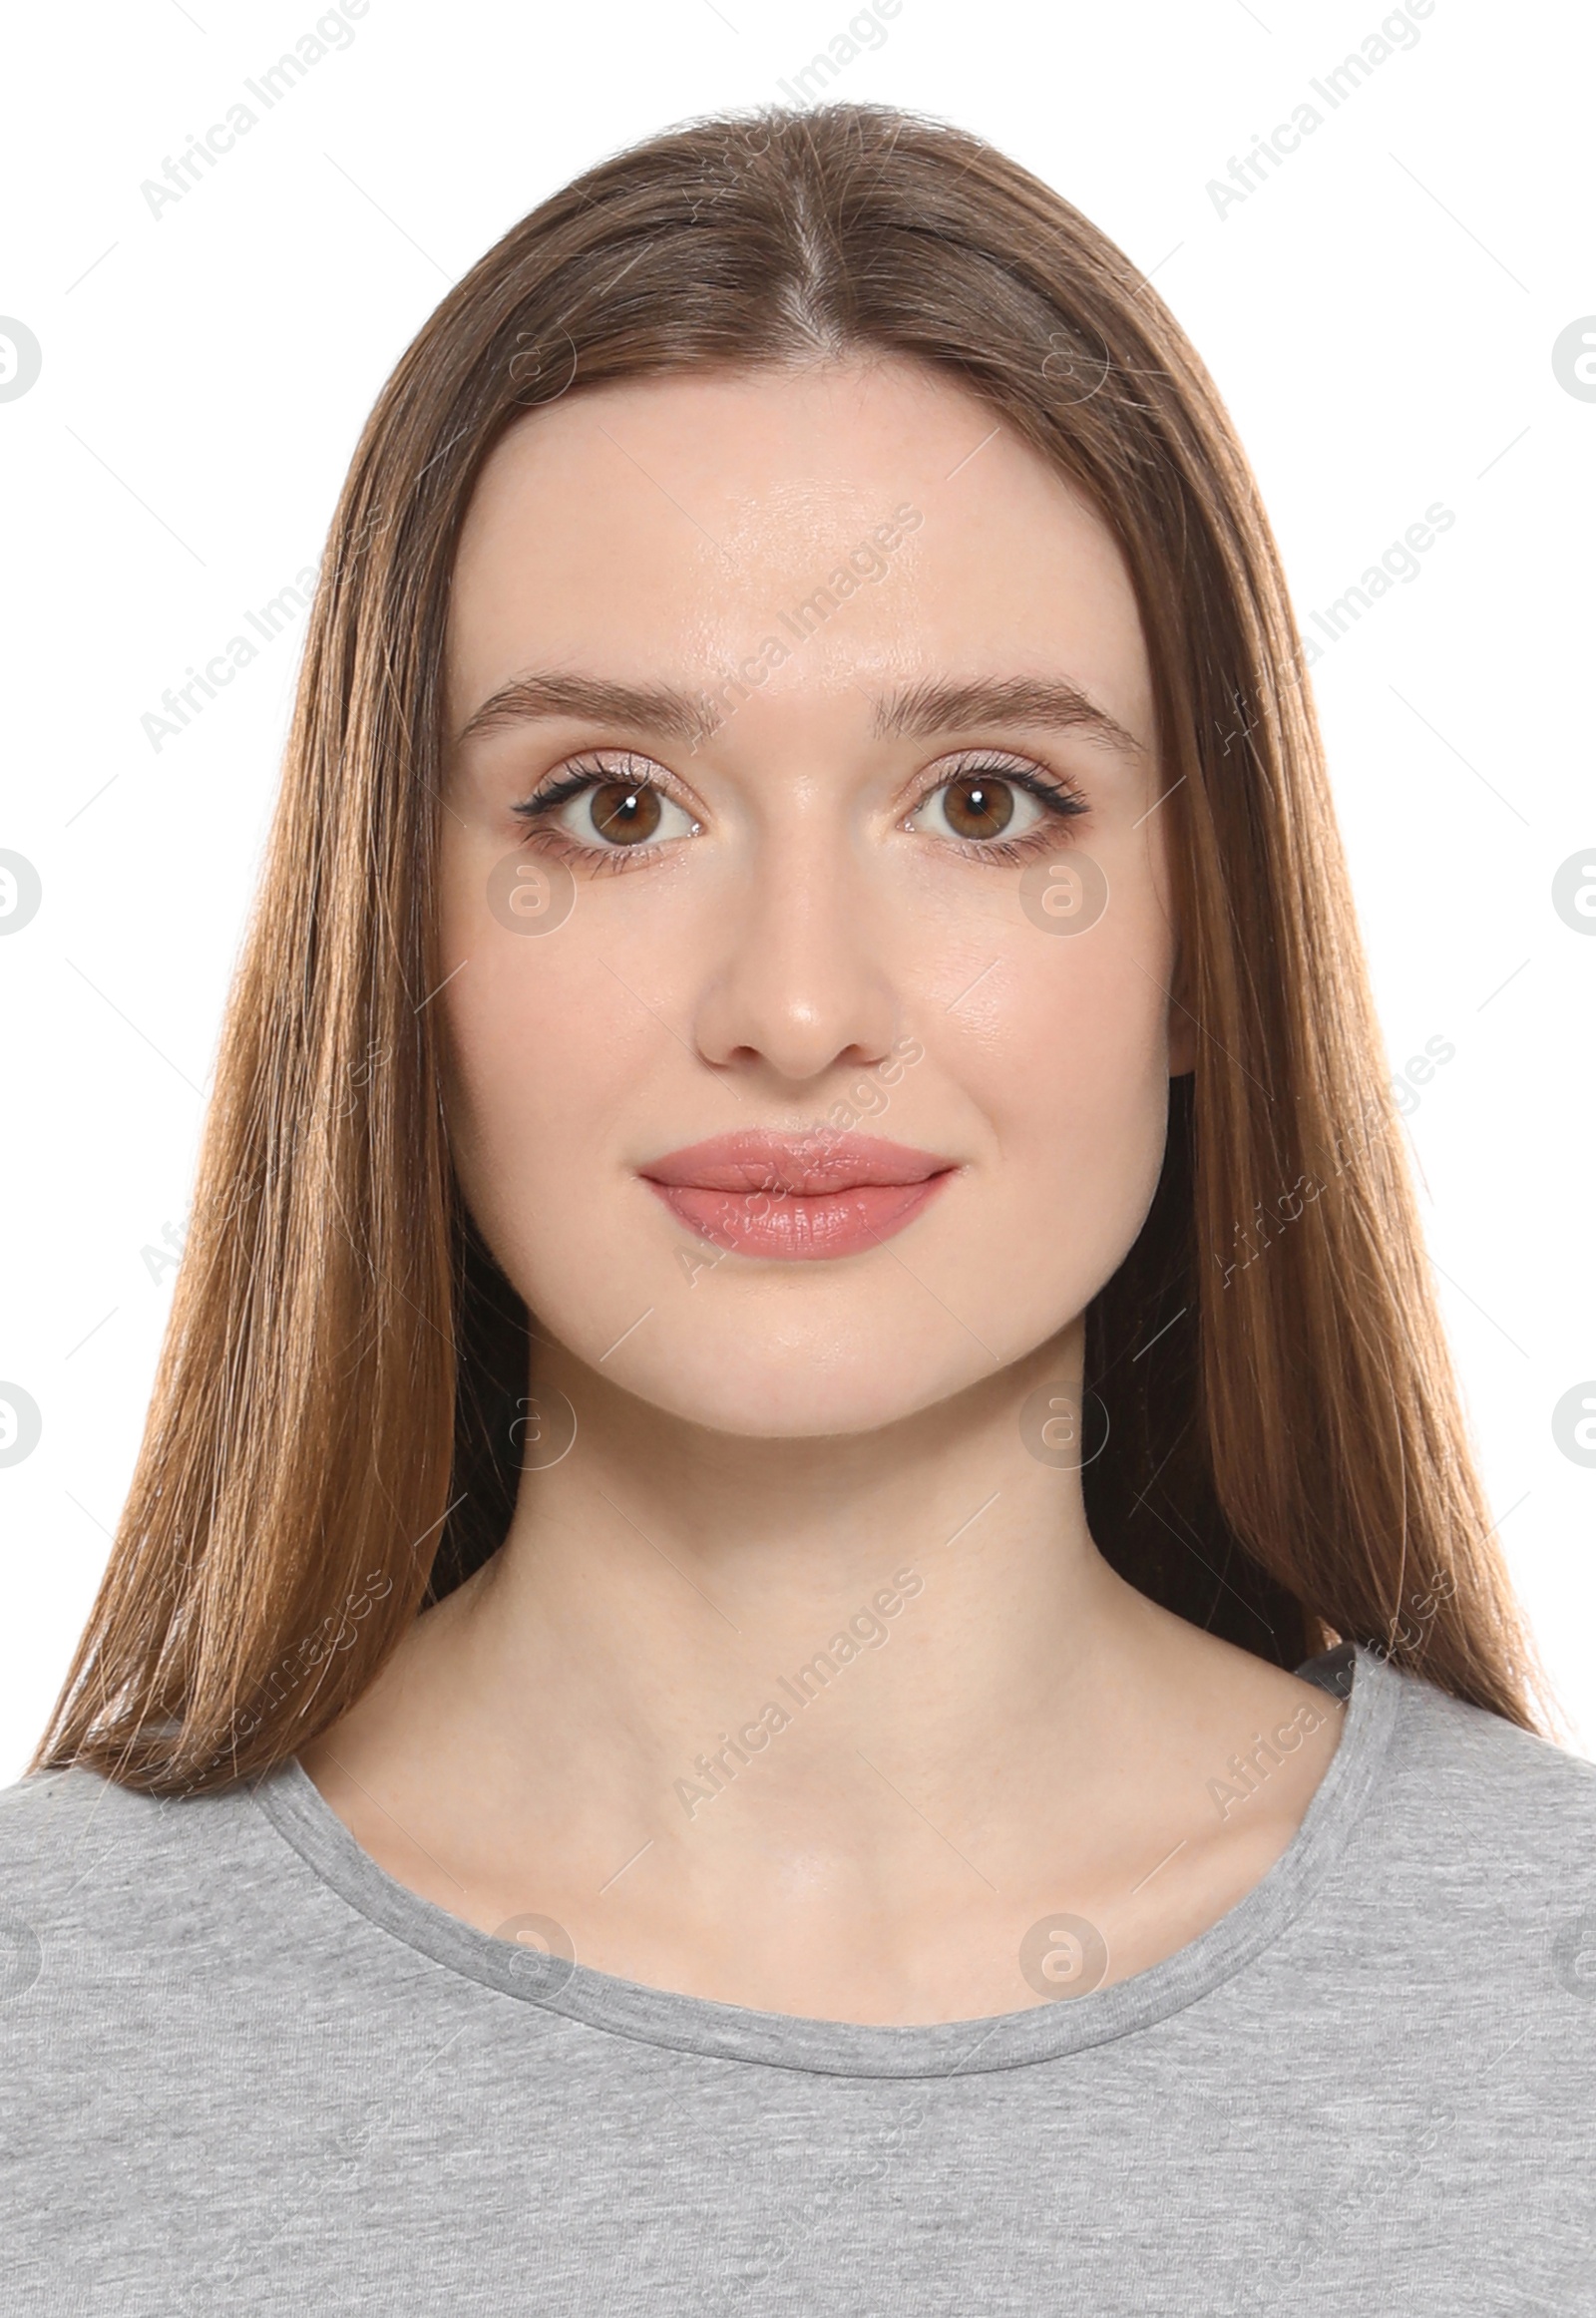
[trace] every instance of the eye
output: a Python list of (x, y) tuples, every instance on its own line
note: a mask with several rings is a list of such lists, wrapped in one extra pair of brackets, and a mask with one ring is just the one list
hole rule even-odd
[(598, 781), (564, 803), (553, 816), (556, 826), (579, 841), (633, 848), (653, 839), (692, 834), (695, 825), (681, 807), (650, 782), (635, 776)]
[(645, 850), (652, 843), (695, 834), (699, 825), (642, 766), (588, 763), (576, 765), (513, 810), (518, 817), (581, 853), (613, 853)]
[(909, 827), (965, 845), (1004, 853), (1060, 820), (1085, 812), (1085, 803), (1073, 791), (1028, 768), (989, 762), (967, 766), (934, 786), (909, 816)]

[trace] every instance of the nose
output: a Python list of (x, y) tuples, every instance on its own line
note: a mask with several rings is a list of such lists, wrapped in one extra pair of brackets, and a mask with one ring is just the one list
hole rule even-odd
[(882, 907), (844, 835), (824, 825), (829, 817), (816, 813), (805, 828), (787, 818), (779, 836), (769, 830), (730, 915), (699, 996), (695, 1023), (695, 1041), (702, 1059), (718, 1067), (765, 1072), (794, 1086), (818, 1080), (830, 1071), (873, 1067), (887, 1056), (899, 1029), (901, 1006), (885, 958)]

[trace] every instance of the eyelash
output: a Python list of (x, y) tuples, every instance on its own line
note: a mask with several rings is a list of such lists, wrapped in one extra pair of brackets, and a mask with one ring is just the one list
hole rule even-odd
[(562, 805), (589, 790), (616, 781), (630, 782), (638, 788), (653, 790), (670, 802), (680, 804), (663, 784), (648, 777), (636, 761), (622, 754), (607, 763), (593, 757), (573, 760), (570, 771), (549, 782), (533, 796), (511, 807), (513, 814), (537, 833), (544, 848), (560, 859), (583, 864), (598, 875), (628, 868), (657, 848), (603, 847), (589, 845), (552, 826), (539, 827)]
[[(998, 751), (974, 753), (925, 787), (904, 818), (917, 813), (942, 790), (984, 775), (1000, 780), (1036, 800), (1046, 817), (1017, 840), (973, 840), (946, 836), (938, 841), (968, 858), (984, 861), (1020, 862), (1056, 843), (1054, 824), (1083, 816), (1090, 807), (1071, 783), (1026, 763), (1010, 760)], [(634, 866), (658, 851), (659, 846), (592, 846), (546, 824), (559, 807), (589, 790), (621, 780), (651, 790), (687, 811), (663, 783), (652, 778), (638, 760), (623, 755), (606, 762), (594, 757), (574, 760), (566, 772), (511, 809), (556, 857), (583, 863), (599, 875)]]
[(1032, 798), (1043, 808), (1043, 819), (1018, 839), (968, 840), (950, 836), (938, 840), (968, 858), (986, 862), (1019, 863), (1051, 848), (1057, 841), (1057, 825), (1083, 816), (1090, 810), (1086, 800), (1070, 782), (1026, 763), (1006, 758), (1001, 752), (977, 751), (926, 786), (909, 811), (916, 814), (942, 790), (986, 776), (997, 779)]

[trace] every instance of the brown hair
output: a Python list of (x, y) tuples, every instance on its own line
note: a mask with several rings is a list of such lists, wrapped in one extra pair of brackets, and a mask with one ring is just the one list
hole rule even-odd
[(265, 1771), (349, 1709), (423, 1607), (480, 1566), (504, 1538), (516, 1492), (515, 1406), (528, 1385), (530, 1318), (476, 1235), (453, 1180), (440, 1093), (432, 883), (445, 619), (454, 547), (476, 476), (501, 433), (537, 405), (605, 380), (862, 356), (909, 357), (959, 381), (1087, 497), (1120, 543), (1139, 602), (1154, 679), (1182, 940), (1181, 991), (1199, 1030), (1195, 1074), (1173, 1082), (1167, 1160), (1144, 1230), (1087, 1315), (1087, 1378), (1109, 1414), (1108, 1444), (1083, 1475), (1092, 1534), (1124, 1577), (1187, 1619), (1287, 1667), (1340, 1638), (1358, 1638), (1458, 1697), (1532, 1730), (1546, 1689), (1505, 1577), (1466, 1441), (1387, 1087), (1298, 637), (1258, 492), (1212, 383), (1172, 316), (1123, 254), (1056, 193), (972, 135), (881, 107), (713, 118), (624, 151), (550, 197), (481, 260), (438, 307), (388, 381), (354, 456), (319, 580), (266, 868), (229, 1001), (186, 1250), (141, 1453), (106, 1575), (34, 1764), (83, 1763), (133, 1787), (183, 1792)]

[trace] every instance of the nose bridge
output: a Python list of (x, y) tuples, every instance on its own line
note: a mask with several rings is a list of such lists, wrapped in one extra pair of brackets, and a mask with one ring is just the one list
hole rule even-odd
[(696, 1036), (705, 1058), (718, 1063), (758, 1057), (785, 1079), (815, 1078), (834, 1064), (875, 1063), (890, 1050), (900, 1004), (886, 951), (888, 932), (880, 902), (872, 897), (836, 807), (812, 796), (762, 829), (749, 862), (745, 888), (728, 916), (716, 967), (702, 994)]

